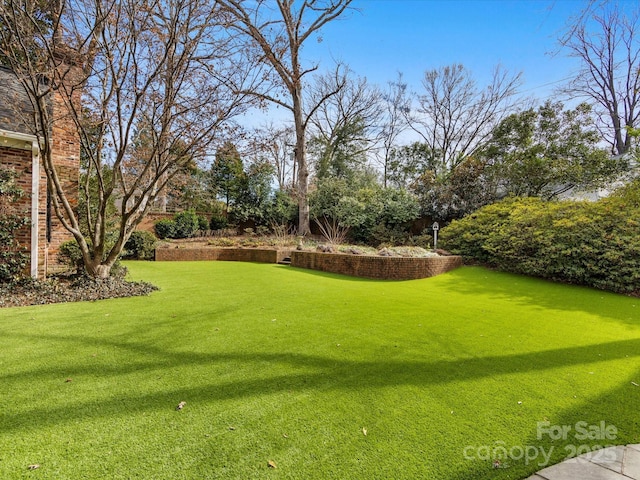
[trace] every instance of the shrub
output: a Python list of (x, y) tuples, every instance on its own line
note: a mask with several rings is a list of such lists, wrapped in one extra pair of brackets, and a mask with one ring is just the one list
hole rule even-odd
[(211, 217), (209, 225), (211, 230), (216, 231), (214, 230), (218, 230), (225, 229), (228, 225), (228, 221), (226, 217), (221, 213), (214, 213)]
[(59, 248), (58, 257), (58, 261), (62, 264), (67, 266), (71, 270), (75, 270), (78, 274), (84, 270), (84, 263), (81, 251), (79, 246), (75, 239), (73, 240), (69, 240), (62, 243)]
[(269, 235), (270, 231), (269, 227), (268, 227), (264, 225), (258, 225), (256, 228), (256, 234), (260, 236), (265, 236)]
[(175, 222), (172, 220), (164, 219), (159, 221), (154, 225), (154, 229), (156, 234), (158, 238), (162, 239), (169, 238), (175, 238), (176, 226)]
[(458, 221), (454, 221), (441, 231), (442, 246), (452, 252), (494, 266), (503, 270), (547, 278), (553, 280), (585, 285), (622, 293), (639, 293), (640, 277), (640, 208), (627, 203), (624, 196), (593, 203), (568, 201), (552, 202), (529, 198), (513, 198), (485, 207)]
[(156, 242), (156, 238), (152, 233), (144, 231), (134, 231), (125, 245), (124, 257), (139, 260), (154, 260), (154, 253)]
[(210, 222), (203, 216), (199, 216), (197, 217), (198, 223), (198, 230), (201, 231), (205, 231), (209, 230), (209, 226)]
[(323, 234), (327, 239), (328, 225), (335, 232), (347, 232), (352, 241), (376, 246), (387, 242), (396, 243), (407, 237), (410, 224), (418, 216), (420, 209), (417, 198), (413, 194), (401, 189), (384, 189), (374, 184), (361, 186), (349, 185), (344, 179), (334, 178), (326, 178), (319, 182), (316, 189), (310, 196), (311, 217), (324, 228)]
[(194, 213), (196, 212), (188, 211), (178, 213), (174, 216), (175, 228), (174, 238), (189, 238), (193, 236), (199, 227), (199, 221), (198, 216)]

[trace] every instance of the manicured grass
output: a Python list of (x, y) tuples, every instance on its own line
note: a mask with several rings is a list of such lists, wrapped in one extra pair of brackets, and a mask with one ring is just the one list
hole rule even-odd
[[(640, 299), (467, 267), (435, 278), (402, 282), (363, 280), (273, 265), (217, 262), (153, 263), (127, 263), (133, 278), (153, 282), (163, 289), (147, 297), (0, 310), (0, 478), (60, 479), (229, 479), (268, 478), (309, 479), (519, 479), (534, 473), (543, 459), (505, 459), (497, 470), (483, 448), (503, 446), (517, 458), (520, 447), (553, 448), (552, 462), (563, 459), (571, 446), (640, 443), (640, 386), (640, 342)], [(537, 439), (537, 421), (553, 425), (598, 424), (603, 421), (618, 428), (614, 439), (578, 440), (572, 430), (565, 440)], [(187, 403), (182, 411), (174, 409), (182, 401)]]

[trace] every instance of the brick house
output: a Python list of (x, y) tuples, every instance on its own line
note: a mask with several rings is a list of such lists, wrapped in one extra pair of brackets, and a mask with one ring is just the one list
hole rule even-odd
[[(44, 278), (48, 274), (61, 269), (56, 260), (59, 248), (62, 243), (73, 238), (57, 218), (52, 206), (45, 173), (41, 159), (41, 145), (34, 128), (34, 109), (27, 94), (14, 73), (10, 69), (0, 66), (0, 165), (13, 169), (17, 174), (17, 184), (25, 193), (16, 206), (27, 213), (30, 219), (30, 226), (20, 230), (16, 234), (18, 241), (30, 250), (30, 275), (35, 278)], [(53, 160), (71, 204), (77, 206), (80, 159), (80, 143), (77, 131), (70, 120), (64, 114), (65, 108), (63, 100), (55, 94), (51, 100), (54, 123), (51, 131)]]

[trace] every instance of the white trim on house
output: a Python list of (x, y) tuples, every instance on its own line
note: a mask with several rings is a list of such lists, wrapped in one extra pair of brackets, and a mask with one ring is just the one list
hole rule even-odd
[(37, 136), (23, 133), (9, 131), (0, 129), (0, 147), (14, 148), (32, 151), (32, 184), (31, 207), (31, 243), (30, 248), (31, 254), (30, 273), (33, 278), (37, 278), (38, 274), (38, 251), (39, 213), (40, 145), (40, 143)]

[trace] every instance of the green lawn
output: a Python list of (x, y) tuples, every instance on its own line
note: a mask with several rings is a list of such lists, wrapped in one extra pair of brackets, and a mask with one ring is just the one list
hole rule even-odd
[[(162, 289), (148, 297), (0, 310), (0, 479), (230, 479), (269, 478), (312, 479), (521, 479), (535, 472), (544, 459), (502, 458), (501, 468), (493, 469), (495, 447), (504, 446), (513, 458), (523, 450), (552, 450), (552, 462), (561, 461), (573, 446), (640, 443), (640, 299), (467, 267), (430, 279), (401, 282), (362, 280), (281, 266), (220, 262), (127, 263), (133, 278), (151, 281)], [(587, 440), (576, 438), (575, 424), (597, 426), (602, 421), (617, 428), (616, 438)], [(538, 421), (572, 426), (565, 440), (537, 439)], [(183, 410), (175, 411), (180, 401), (187, 402)]]

